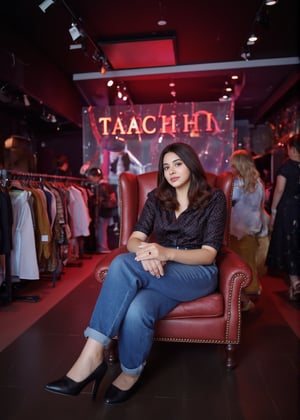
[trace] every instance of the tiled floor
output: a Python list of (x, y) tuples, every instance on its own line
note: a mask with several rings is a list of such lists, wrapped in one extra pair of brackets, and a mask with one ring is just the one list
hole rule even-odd
[[(43, 276), (41, 280), (35, 281), (30, 281), (14, 284), (12, 288), (12, 294), (15, 299), (12, 304), (7, 304), (7, 288), (0, 289), (0, 351), (2, 350), (55, 305), (66, 296), (83, 281), (88, 277), (90, 277), (97, 261), (102, 256), (96, 255), (87, 255), (85, 259), (77, 260), (74, 267), (65, 267), (60, 277), (56, 281), (55, 286), (53, 289), (52, 277)], [(40, 299), (35, 303), (28, 299), (28, 297)], [(23, 297), (27, 301), (18, 300)]]
[(299, 419), (299, 336), (299, 306), (288, 302), (286, 296), (286, 286), (282, 280), (266, 277), (262, 279), (263, 293), (257, 302), (255, 311), (243, 314), (242, 337), (239, 349), (239, 366), (231, 372), (225, 370), (223, 347), (218, 345), (194, 344), (155, 343), (145, 371), (144, 384), (133, 398), (120, 406), (112, 407), (105, 406), (102, 401), (104, 391), (118, 371), (119, 365), (110, 366), (106, 377), (100, 388), (96, 401), (91, 401), (91, 390), (88, 386), (78, 397), (66, 397), (44, 392), (44, 384), (66, 372), (78, 354), (84, 341), (82, 332), (88, 322), (98, 291), (98, 285), (91, 275), (41, 317), (0, 353), (0, 418), (4, 420), (31, 420), (35, 419), (50, 420), (101, 420), (186, 420), (191, 419), (214, 420), (293, 420)]

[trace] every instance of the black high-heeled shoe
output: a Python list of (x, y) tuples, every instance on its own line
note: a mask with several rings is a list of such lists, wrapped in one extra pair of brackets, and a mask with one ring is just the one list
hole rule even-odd
[(137, 390), (141, 384), (142, 382), (142, 375), (141, 375), (131, 388), (125, 391), (120, 389), (112, 384), (109, 387), (106, 391), (104, 398), (104, 402), (109, 405), (118, 404), (127, 401)]
[(66, 395), (70, 395), (75, 396), (79, 394), (86, 385), (94, 381), (92, 392), (92, 399), (95, 400), (96, 396), (100, 383), (104, 376), (106, 372), (107, 368), (107, 364), (104, 360), (87, 378), (82, 381), (77, 382), (66, 376), (63, 377), (55, 381), (48, 383), (45, 387), (46, 390), (55, 393)]

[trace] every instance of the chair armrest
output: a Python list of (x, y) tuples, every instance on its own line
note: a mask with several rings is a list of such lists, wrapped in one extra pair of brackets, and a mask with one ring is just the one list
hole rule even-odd
[[(247, 287), (251, 281), (251, 269), (236, 253), (226, 246), (223, 246), (217, 260), (219, 271), (219, 290), (225, 297), (232, 293), (232, 288), (237, 289), (239, 294), (241, 289)], [(117, 255), (128, 252), (126, 246), (124, 245), (115, 249), (109, 254), (104, 255), (97, 264), (94, 271), (95, 277), (98, 282), (102, 283), (107, 272), (108, 268), (112, 261)]]
[(240, 302), (241, 290), (248, 286), (250, 284), (252, 277), (252, 273), (248, 264), (237, 254), (224, 244), (217, 259), (217, 263), (219, 271), (219, 290), (224, 299), (224, 312), (226, 318), (237, 316), (237, 308), (240, 309)]
[(117, 248), (113, 250), (112, 251), (111, 253), (107, 254), (104, 255), (97, 264), (95, 268), (94, 273), (96, 279), (99, 283), (103, 283), (104, 280), (109, 266), (114, 258), (118, 255), (124, 253), (128, 252), (126, 246), (124, 245), (122, 246)]
[(219, 270), (219, 283), (220, 291), (224, 294), (228, 293), (227, 289), (229, 285), (228, 281), (232, 281), (233, 277), (237, 283), (238, 281), (239, 286), (243, 288), (247, 287), (251, 283), (252, 274), (251, 270), (249, 266), (240, 256), (227, 246), (223, 245), (220, 253), (217, 259), (217, 263)]

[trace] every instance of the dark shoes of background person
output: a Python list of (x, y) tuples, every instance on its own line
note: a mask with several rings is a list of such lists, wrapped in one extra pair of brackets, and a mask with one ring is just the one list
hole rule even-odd
[(289, 293), (289, 298), (291, 301), (295, 301), (300, 302), (300, 282), (299, 282), (294, 285), (295, 286), (290, 286)]
[(242, 301), (241, 304), (241, 312), (245, 312), (253, 310), (255, 307), (255, 305), (253, 301), (249, 299), (248, 301)]

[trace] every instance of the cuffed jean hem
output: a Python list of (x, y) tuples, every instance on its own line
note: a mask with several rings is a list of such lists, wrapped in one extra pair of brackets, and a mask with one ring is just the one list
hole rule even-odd
[(129, 375), (136, 376), (136, 375), (140, 375), (143, 370), (146, 363), (145, 361), (143, 364), (136, 368), (130, 369), (126, 368), (121, 362), (121, 368), (123, 372)]
[(84, 336), (87, 338), (91, 338), (100, 343), (107, 349), (108, 348), (110, 343), (111, 343), (111, 339), (103, 334), (89, 327), (87, 327), (84, 332)]
[[(106, 350), (109, 346), (112, 340), (108, 337), (101, 333), (89, 327), (87, 327), (84, 332), (84, 336), (87, 338), (91, 338), (100, 343), (102, 343)], [(121, 368), (123, 372), (129, 375), (135, 376), (136, 375), (140, 375), (143, 370), (146, 363), (145, 361), (144, 363), (136, 368), (130, 369), (126, 368), (121, 362)]]

